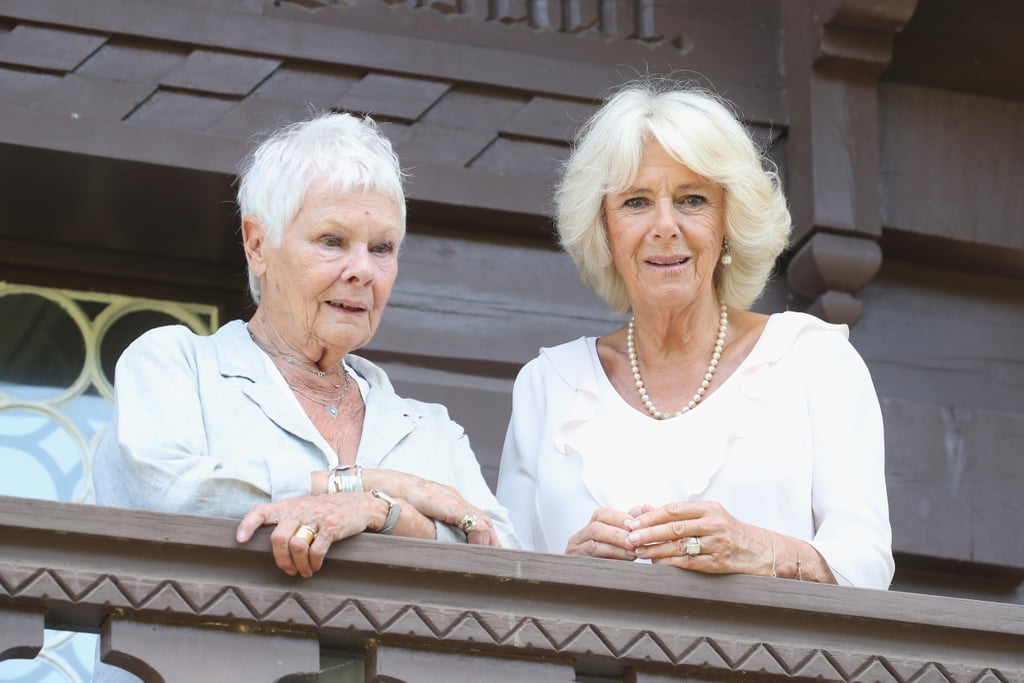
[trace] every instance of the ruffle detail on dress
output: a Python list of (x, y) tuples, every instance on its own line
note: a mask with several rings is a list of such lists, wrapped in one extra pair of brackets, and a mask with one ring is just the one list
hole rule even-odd
[(599, 505), (625, 511), (633, 506), (647, 503), (657, 505), (700, 498), (725, 463), (734, 442), (749, 438), (770, 425), (779, 409), (777, 384), (784, 380), (772, 366), (786, 354), (804, 330), (840, 331), (844, 326), (830, 325), (803, 313), (785, 313), (772, 316), (761, 338), (734, 374), (695, 410), (670, 420), (656, 421), (628, 406), (605, 378), (591, 338), (582, 338), (561, 346), (540, 351), (574, 392), (565, 420), (553, 434), (555, 449), (567, 457), (579, 459), (584, 485)]

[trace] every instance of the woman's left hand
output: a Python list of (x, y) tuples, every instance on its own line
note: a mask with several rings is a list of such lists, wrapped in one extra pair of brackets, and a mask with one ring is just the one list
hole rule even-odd
[(472, 526), (465, 530), (467, 543), (495, 547), (501, 547), (497, 532), (492, 521), (483, 510), (470, 503), (453, 487), (397, 470), (379, 469), (371, 470), (363, 469), (364, 485), (372, 485), (388, 491), (394, 491), (413, 506), (422, 515), (461, 529), (465, 520), (472, 520)]
[[(307, 579), (322, 567), (325, 556), (332, 543), (365, 531), (373, 517), (373, 498), (368, 494), (322, 495), (305, 496), (255, 506), (244, 517), (237, 528), (236, 539), (240, 544), (249, 541), (259, 526), (277, 525), (270, 536), (275, 564), (289, 576), (300, 575)], [(309, 533), (301, 528), (306, 527), (315, 533), (311, 543), (302, 536)]]
[[(771, 575), (771, 556), (769, 532), (764, 529), (741, 522), (717, 502), (674, 502), (661, 507), (643, 506), (642, 513), (629, 521), (631, 531), (628, 538), (635, 548), (637, 557), (655, 562), (708, 573), (738, 573)], [(694, 538), (698, 539), (700, 545), (690, 542)], [(691, 552), (686, 551), (689, 542)]]

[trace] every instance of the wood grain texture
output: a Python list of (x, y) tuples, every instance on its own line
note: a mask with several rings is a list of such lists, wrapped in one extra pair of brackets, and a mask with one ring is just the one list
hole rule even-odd
[(1024, 5), (1016, 0), (991, 0), (975, 5), (966, 13), (960, 0), (920, 0), (911, 21), (894, 39), (892, 64), (884, 76), (886, 80), (955, 92), (970, 93), (1012, 101), (1024, 101), (1024, 79), (1013, 76), (1024, 71), (1024, 51), (1020, 50), (1020, 30), (1024, 23)]
[(0, 605), (0, 661), (11, 659), (34, 659), (43, 647), (44, 641), (45, 608), (23, 608)]
[(216, 50), (197, 49), (191, 52), (185, 61), (176, 69), (161, 77), (162, 86), (222, 95), (239, 97), (247, 95), (281, 65), (281, 60), (250, 55), (238, 55)]
[(1012, 414), (1024, 413), (1024, 353), (1018, 340), (1024, 339), (1024, 289), (1016, 279), (957, 272), (949, 269), (886, 261), (875, 281), (860, 292), (865, 305), (865, 315), (850, 337), (872, 370), (878, 393), (885, 397)]
[(333, 102), (336, 108), (358, 113), (368, 114), (386, 119), (394, 119), (415, 121), (448, 91), (450, 84), (443, 81), (418, 78), (409, 78), (388, 74), (370, 73), (349, 88)]
[(97, 79), (134, 83), (156, 84), (165, 76), (180, 69), (192, 52), (187, 46), (141, 41), (130, 38), (112, 37), (74, 71), (79, 74)]
[(1017, 541), (1024, 508), (1019, 492), (1024, 484), (1024, 462), (1018, 455), (1024, 451), (1024, 415), (994, 412), (916, 401), (884, 399), (883, 412), (886, 423), (887, 478), (895, 551), (946, 560), (962, 560), (1011, 569), (1024, 577), (1024, 550)]
[(37, 111), (43, 111), (76, 119), (81, 118), (122, 119), (153, 94), (155, 87), (151, 84), (104, 80), (69, 73), (63, 77), (60, 83), (51, 88), (42, 96), (31, 103), (30, 108)]
[[(0, 602), (29, 607), (47, 606), (48, 625), (93, 628), (116, 609), (121, 619), (275, 634), (316, 634), (322, 647), (361, 647), (375, 640), (378, 646), (523, 659), (529, 662), (571, 662), (584, 680), (596, 673), (637, 668), (727, 679), (741, 677), (835, 681), (868, 680), (927, 681), (931, 671), (945, 671), (949, 681), (1018, 680), (1024, 675), (1022, 606), (838, 587), (760, 577), (698, 575), (666, 567), (364, 535), (334, 545), (323, 570), (309, 581), (284, 576), (270, 562), (268, 533), (264, 529), (245, 547), (233, 543), (234, 520), (194, 517), (0, 497)], [(537, 668), (559, 676), (558, 666)]]
[[(580, 282), (570, 257), (550, 247), (490, 239), (477, 240), (442, 234), (419, 233), (413, 227), (401, 248), (400, 272), (381, 325), (369, 348), (381, 351), (405, 350), (422, 356), (511, 363), (518, 366), (535, 357), (540, 346), (553, 346), (583, 335), (602, 335), (621, 325), (597, 296)], [(408, 339), (416, 339), (413, 349), (409, 347)]]
[(72, 70), (103, 45), (107, 38), (106, 34), (81, 31), (70, 27), (66, 29), (61, 28), (24, 25), (19, 25), (9, 32), (0, 36), (0, 62), (25, 67), (57, 71), (68, 71)]
[(435, 682), (442, 683), (453, 680), (453, 675), (462, 680), (477, 683), (500, 683), (529, 680), (535, 683), (574, 683), (577, 679), (571, 662), (526, 662), (477, 654), (470, 655), (420, 651), (395, 647), (372, 647), (367, 658), (367, 675), (369, 680), (423, 682)]
[[(1024, 183), (1024, 103), (899, 84), (886, 84), (881, 88), (882, 210), (885, 225), (921, 235), (942, 237), (1024, 251), (1024, 230), (1020, 229), (1024, 206), (1024, 194), (1017, 189)], [(949, 191), (954, 177), (957, 189), (954, 197)]]
[(273, 683), (284, 675), (305, 671), (317, 671), (320, 667), (319, 644), (312, 634), (269, 635), (244, 629), (225, 628), (225, 624), (187, 625), (164, 624), (151, 621), (138, 621), (112, 616), (104, 621), (101, 633), (101, 661), (133, 672), (145, 680), (153, 680), (154, 675), (166, 683), (191, 683), (197, 680), (197, 662), (202, 662), (202, 678), (211, 681), (227, 681), (236, 680), (257, 683)]
[(1015, 279), (959, 273), (945, 269), (886, 261), (876, 280), (861, 292), (866, 312), (850, 337), (870, 368), (884, 408), (887, 451), (887, 474), (895, 550), (925, 557), (963, 560), (1024, 570), (1024, 551), (1017, 539), (1024, 514), (1024, 502), (1018, 494), (1024, 478), (1021, 454), (1024, 450), (1024, 353), (1018, 340), (1024, 338), (1024, 290)]

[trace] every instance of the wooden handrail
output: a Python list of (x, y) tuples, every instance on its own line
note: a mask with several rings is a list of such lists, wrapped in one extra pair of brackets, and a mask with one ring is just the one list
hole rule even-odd
[[(665, 567), (364, 535), (334, 545), (322, 570), (310, 580), (288, 577), (273, 566), (267, 530), (243, 547), (233, 541), (236, 521), (0, 497), (0, 640), (0, 656), (24, 656), (42, 636), (24, 624), (103, 632), (105, 648), (118, 662), (160, 660), (160, 651), (145, 643), (146, 633), (158, 634), (164, 652), (176, 633), (221, 632), (216, 657), (237, 647), (232, 662), (252, 658), (244, 652), (297, 651), (292, 671), (275, 671), (269, 680), (310, 667), (311, 642), (324, 650), (366, 651), (369, 677), (386, 674), (402, 681), (401, 671), (423, 666), (424, 652), (445, 653), (428, 661), (456, 668), (494, 659), (494, 674), (507, 681), (510, 661), (534, 681), (537, 669), (619, 676), (632, 681), (676, 671), (698, 677), (752, 676), (758, 680), (814, 677), (823, 680), (914, 680), (934, 669), (953, 681), (1024, 681), (1024, 606), (813, 584), (749, 576), (706, 576)], [(199, 656), (148, 662), (166, 680), (184, 680), (203, 663)]]

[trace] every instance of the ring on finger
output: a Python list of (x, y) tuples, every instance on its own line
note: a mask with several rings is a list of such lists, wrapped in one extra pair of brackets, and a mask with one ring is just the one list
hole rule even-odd
[(685, 544), (684, 548), (687, 555), (693, 557), (701, 554), (701, 541), (699, 537), (690, 537)]
[(307, 545), (311, 545), (315, 539), (318, 533), (316, 528), (306, 525), (301, 525), (297, 530), (293, 536), (294, 538), (298, 538), (303, 541)]
[(461, 531), (467, 535), (477, 528), (478, 522), (478, 515), (470, 513), (463, 516), (458, 525)]

